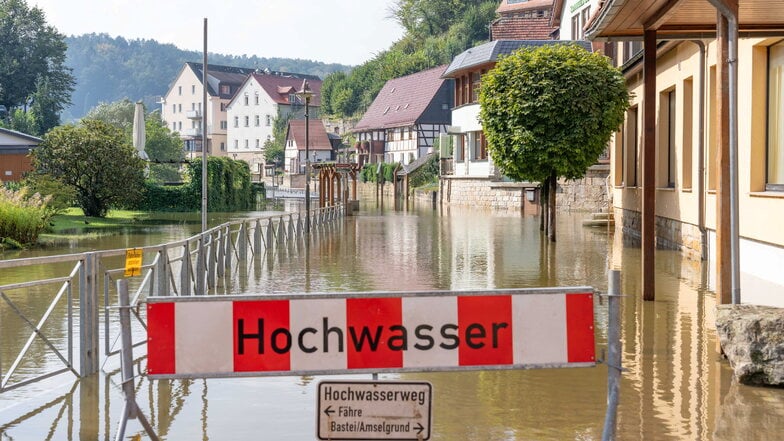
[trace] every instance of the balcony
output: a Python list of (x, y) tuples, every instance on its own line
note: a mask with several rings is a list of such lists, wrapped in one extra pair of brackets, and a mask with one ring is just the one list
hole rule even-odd
[(182, 136), (186, 138), (201, 138), (202, 132), (201, 128), (190, 128), (182, 131)]
[(201, 110), (189, 110), (191, 111), (186, 111), (186, 118), (194, 120), (195, 119), (201, 119), (202, 114)]

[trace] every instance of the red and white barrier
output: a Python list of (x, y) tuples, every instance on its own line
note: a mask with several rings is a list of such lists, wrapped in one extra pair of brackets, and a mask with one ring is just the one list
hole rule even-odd
[(148, 373), (153, 377), (221, 377), (247, 375), (345, 373), (356, 371), (405, 371), (574, 366), (594, 365), (595, 361), (593, 293), (536, 293), (512, 294), (500, 291), (479, 295), (426, 295), (391, 297), (358, 297), (300, 296), (291, 299), (226, 297), (150, 298), (148, 306)]

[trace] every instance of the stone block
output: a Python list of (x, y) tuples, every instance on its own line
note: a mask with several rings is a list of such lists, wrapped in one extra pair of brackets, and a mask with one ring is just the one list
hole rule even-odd
[(784, 309), (753, 305), (719, 305), (716, 325), (722, 351), (729, 361), (737, 380), (743, 384), (784, 386)]

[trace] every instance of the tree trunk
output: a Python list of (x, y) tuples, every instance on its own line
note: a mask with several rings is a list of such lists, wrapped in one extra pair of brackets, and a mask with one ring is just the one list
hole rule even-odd
[(554, 174), (548, 178), (548, 209), (549, 213), (548, 220), (549, 224), (548, 229), (548, 236), (551, 242), (556, 242), (556, 198), (557, 176)]

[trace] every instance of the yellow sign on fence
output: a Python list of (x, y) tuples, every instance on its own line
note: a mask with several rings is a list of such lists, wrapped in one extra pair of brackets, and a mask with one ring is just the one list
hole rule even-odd
[(126, 252), (125, 269), (124, 276), (128, 277), (141, 275), (142, 259), (143, 261), (142, 253), (141, 249), (133, 248), (135, 249), (127, 249)]

